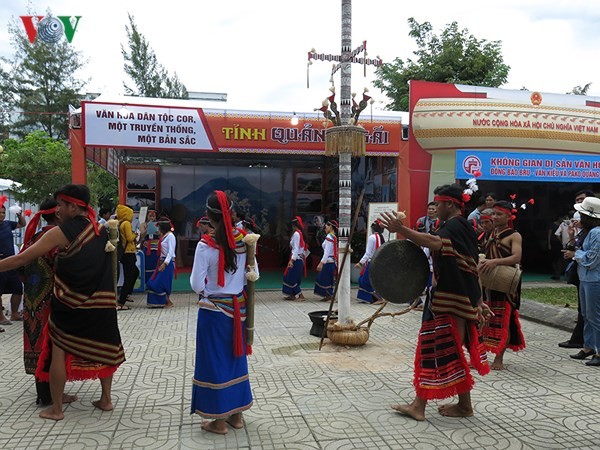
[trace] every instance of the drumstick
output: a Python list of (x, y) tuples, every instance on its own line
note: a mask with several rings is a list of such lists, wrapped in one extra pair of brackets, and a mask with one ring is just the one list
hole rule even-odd
[(350, 232), (340, 267), (338, 271), (338, 275), (336, 281), (335, 289), (331, 298), (328, 312), (324, 327), (323, 329), (319, 347), (319, 352), (321, 349), (325, 338), (328, 325), (332, 311), (334, 302), (337, 294), (341, 277), (346, 260), (348, 256), (351, 242), (357, 222), (358, 216), (360, 212), (365, 191), (365, 186), (363, 186), (358, 202), (357, 207), (353, 219), (351, 227)]

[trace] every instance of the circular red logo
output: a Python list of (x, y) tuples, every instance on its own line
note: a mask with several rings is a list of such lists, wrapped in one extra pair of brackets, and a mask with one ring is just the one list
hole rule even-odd
[(476, 156), (470, 155), (465, 157), (462, 164), (464, 171), (470, 175), (474, 175), (474, 173), (481, 170), (482, 166), (481, 160)]

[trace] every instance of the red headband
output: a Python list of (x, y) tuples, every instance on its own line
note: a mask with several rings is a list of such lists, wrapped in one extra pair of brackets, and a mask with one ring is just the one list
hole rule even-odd
[(513, 211), (503, 207), (499, 206), (494, 206), (493, 209), (500, 211), (510, 216), (513, 216)]
[(492, 216), (487, 215), (483, 215), (481, 216), (480, 217), (480, 221), (487, 220), (492, 220)]
[(509, 217), (509, 221), (508, 223), (509, 227), (513, 228), (513, 222), (516, 218), (516, 217), (513, 213), (513, 211), (503, 207), (499, 206), (494, 206), (493, 209), (504, 213), (508, 215)]
[(8, 200), (7, 196), (3, 195), (1, 196), (0, 197), (0, 208), (4, 206), (4, 203)]
[(461, 207), (465, 206), (464, 205), (463, 202), (453, 197), (449, 196), (443, 196), (437, 195), (435, 196), (434, 197), (434, 202), (441, 202), (448, 201), (452, 202)]
[(25, 233), (24, 239), (24, 243), (27, 244), (31, 240), (35, 233), (38, 227), (40, 220), (41, 216), (44, 215), (54, 214), (57, 210), (56, 206), (49, 209), (43, 210), (38, 211), (32, 218), (27, 226)]
[(94, 231), (97, 236), (100, 234), (96, 220), (96, 213), (87, 203), (80, 199), (75, 198), (64, 194), (60, 194), (56, 197), (64, 202), (68, 202), (87, 209), (87, 216), (93, 225)]
[(233, 226), (231, 217), (230, 212), (230, 206), (228, 202), (227, 195), (222, 191), (216, 190), (215, 193), (219, 202), (223, 219), (223, 225), (225, 229), (228, 241), (229, 248), (233, 249), (236, 247), (232, 226)]
[(339, 225), (337, 221), (333, 220), (329, 221), (328, 223), (337, 229), (339, 228)]
[(300, 216), (295, 216), (295, 219), (293, 220), (297, 221), (300, 227), (300, 228), (304, 230), (304, 224)]

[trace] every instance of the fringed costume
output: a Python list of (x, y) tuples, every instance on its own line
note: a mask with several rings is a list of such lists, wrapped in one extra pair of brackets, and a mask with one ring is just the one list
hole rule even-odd
[(117, 320), (112, 261), (111, 253), (106, 253), (107, 233), (104, 227), (98, 230), (95, 223), (81, 215), (60, 225), (61, 230), (70, 242), (67, 248), (58, 252), (55, 269), (55, 279), (49, 320), (44, 332), (44, 348), (37, 367), (36, 376), (43, 381), (48, 381), (51, 357), (52, 343), (66, 352), (67, 379), (71, 381), (110, 377), (125, 360)]
[[(520, 306), (521, 284), (519, 281), (519, 285), (515, 294), (511, 295), (497, 291), (486, 289), (487, 301), (494, 315), (489, 321), (482, 331), (486, 350), (496, 354), (500, 353), (507, 348), (516, 352), (524, 349), (526, 346), (525, 340), (521, 329), (518, 310)], [(503, 258), (511, 256), (511, 250), (500, 242), (515, 232), (514, 229), (509, 228), (499, 233), (493, 232), (486, 244), (486, 259), (492, 259)]]
[(237, 268), (235, 272), (225, 271), (224, 253), (210, 234), (205, 234), (197, 246), (190, 280), (193, 290), (200, 295), (198, 315), (196, 354), (192, 393), (191, 412), (210, 419), (223, 419), (252, 407), (253, 400), (250, 386), (246, 354), (251, 354), (251, 349), (245, 343), (245, 333), (246, 303), (242, 292), (245, 284), (246, 246), (242, 241), (243, 235), (240, 231), (233, 229), (233, 244), (236, 254)]
[(368, 237), (365, 253), (359, 262), (363, 265), (359, 279), (359, 287), (357, 297), (361, 302), (372, 303), (379, 300), (372, 285), (371, 284), (369, 276), (369, 268), (370, 262), (376, 250), (381, 246), (383, 239), (379, 233), (373, 233)]
[(425, 400), (442, 399), (469, 392), (474, 384), (467, 361), (460, 343), (459, 332), (455, 317), (459, 317), (466, 320), (467, 325), (465, 345), (469, 351), (471, 365), (483, 376), (490, 370), (482, 340), (476, 327), (477, 305), (481, 294), (478, 278), (477, 264), (478, 258), (476, 236), (470, 224), (461, 216), (457, 216), (443, 224), (437, 234), (442, 238), (442, 249), (434, 253), (434, 268), (437, 284), (430, 305), (426, 305), (415, 358), (415, 376), (414, 383), (417, 396)]
[(314, 293), (319, 296), (326, 298), (331, 298), (334, 292), (337, 275), (337, 256), (338, 252), (337, 239), (334, 233), (329, 233), (326, 237), (322, 245), (324, 253), (321, 260), (322, 266), (321, 271), (318, 272), (315, 282)]
[[(26, 373), (35, 375), (39, 358), (43, 348), (43, 342), (42, 333), (47, 323), (50, 312), (50, 304), (54, 283), (54, 261), (57, 251), (56, 249), (24, 266), (24, 277), (23, 281), (24, 289), (23, 309), (24, 347), (24, 364)], [(37, 403), (48, 404), (52, 402), (50, 392), (49, 383), (36, 379)], [(29, 240), (28, 238), (24, 249), (28, 248), (40, 239), (53, 226), (46, 226)]]

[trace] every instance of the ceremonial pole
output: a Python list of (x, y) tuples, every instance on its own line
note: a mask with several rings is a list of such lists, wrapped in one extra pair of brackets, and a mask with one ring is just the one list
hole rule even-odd
[[(326, 130), (326, 155), (339, 157), (338, 245), (338, 268), (342, 269), (338, 275), (337, 299), (338, 303), (338, 321), (343, 325), (351, 323), (351, 289), (350, 264), (342, 265), (351, 234), (351, 222), (352, 190), (351, 168), (352, 156), (359, 157), (366, 155), (366, 130), (357, 125), (360, 114), (373, 100), (364, 92), (360, 103), (356, 103), (351, 92), (351, 63), (362, 63), (365, 76), (367, 64), (378, 67), (383, 64), (379, 56), (374, 59), (367, 58), (366, 41), (352, 51), (352, 0), (341, 0), (341, 53), (337, 55), (317, 53), (313, 48), (308, 54), (307, 79), (307, 88), (309, 84), (308, 70), (313, 60), (338, 62), (332, 68), (331, 83), (335, 74), (339, 70), (341, 74), (340, 93), (340, 110), (338, 111), (335, 99), (335, 88), (331, 86), (332, 95), (323, 101), (322, 107), (314, 109), (322, 111), (326, 119), (334, 125)], [(362, 52), (365, 57), (358, 57)]]
[[(351, 64), (350, 59), (352, 40), (352, 9), (351, 0), (341, 0), (341, 14), (342, 18), (341, 29), (341, 82), (340, 87), (341, 119), (342, 125), (347, 125), (350, 118), (351, 90)], [(346, 250), (350, 232), (352, 191), (351, 190), (351, 164), (352, 150), (348, 149), (339, 153), (339, 227), (338, 232), (339, 256), (338, 267), (340, 267), (342, 259)], [(350, 264), (345, 264), (342, 268), (342, 272), (338, 274), (340, 278), (338, 297), (338, 321), (343, 324), (347, 324), (351, 319), (351, 294)]]

